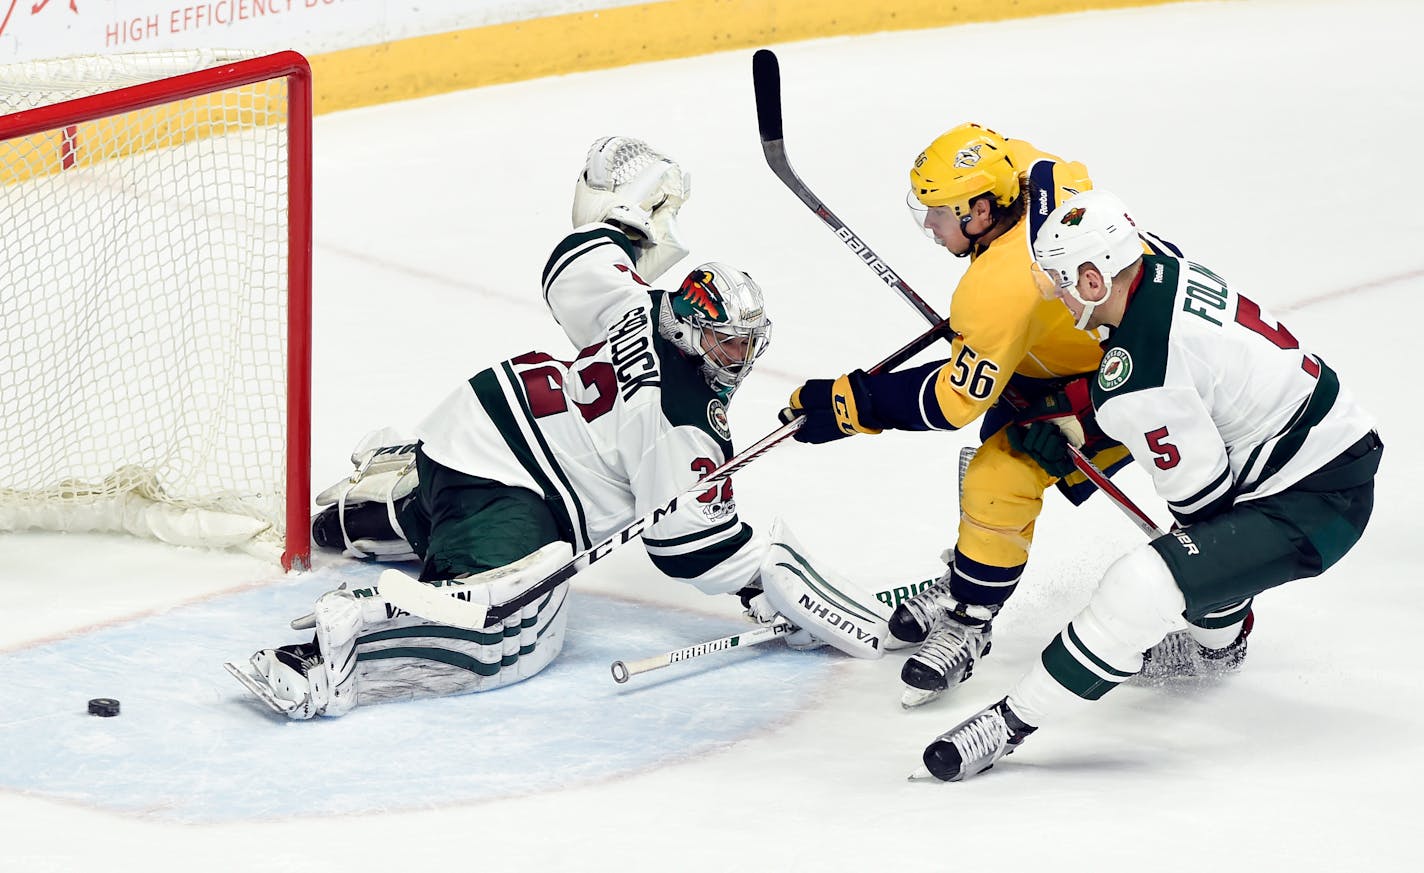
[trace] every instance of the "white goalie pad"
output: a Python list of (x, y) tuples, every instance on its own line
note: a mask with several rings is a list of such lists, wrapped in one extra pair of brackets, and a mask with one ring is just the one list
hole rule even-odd
[(341, 501), (347, 504), (378, 501), (389, 502), (408, 495), (417, 484), (414, 469), (416, 439), (407, 436), (393, 428), (387, 427), (367, 433), (353, 449), (351, 459), (354, 469), (350, 475), (325, 489), (316, 496), (315, 501), (319, 506), (327, 506)]
[[(396, 504), (418, 487), (418, 476), (415, 466), (417, 440), (389, 427), (367, 433), (352, 451), (353, 473), (320, 492), (314, 499), (318, 506), (335, 508), (345, 554), (365, 560), (390, 561), (407, 561), (416, 559), (397, 518)], [(399, 539), (371, 539), (351, 536), (346, 516), (347, 508), (366, 503), (384, 504), (390, 528)]]
[(854, 657), (868, 659), (882, 658), (888, 634), (889, 609), (877, 601), (873, 594), (823, 566), (812, 562), (805, 549), (778, 518), (770, 530), (771, 546), (763, 559), (760, 576), (766, 597), (783, 617), (818, 639)]
[(489, 608), (512, 600), (569, 562), (573, 556), (571, 544), (559, 541), (547, 545), (514, 563), (460, 579), (435, 582), (422, 582), (398, 570), (387, 570), (380, 575), (377, 586), (381, 597), (403, 610), (431, 621), (471, 630), (480, 630), (487, 626), (486, 615)]

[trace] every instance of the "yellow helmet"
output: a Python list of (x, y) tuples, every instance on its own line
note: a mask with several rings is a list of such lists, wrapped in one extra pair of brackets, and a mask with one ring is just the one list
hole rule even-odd
[(1010, 158), (1006, 139), (993, 130), (974, 123), (964, 123), (946, 132), (933, 141), (916, 159), (910, 172), (911, 192), (924, 207), (948, 206), (961, 219), (968, 215), (970, 202), (981, 195), (992, 194), (998, 207), (1008, 206), (1018, 197), (1020, 189), (1018, 171)]

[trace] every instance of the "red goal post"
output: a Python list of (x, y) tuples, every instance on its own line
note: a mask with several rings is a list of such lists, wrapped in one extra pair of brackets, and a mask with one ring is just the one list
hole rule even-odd
[(0, 529), (123, 530), (186, 545), (240, 547), (277, 557), (287, 569), (309, 567), (311, 302), (311, 72), (305, 57), (289, 51), (232, 60), (207, 52), (148, 53), (39, 62), (0, 69), (0, 201), (4, 210), (0, 287)]

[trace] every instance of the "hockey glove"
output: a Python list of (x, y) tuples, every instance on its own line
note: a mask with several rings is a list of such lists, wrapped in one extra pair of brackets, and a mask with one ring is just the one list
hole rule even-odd
[(1045, 471), (1056, 478), (1063, 478), (1075, 469), (1069, 450), (1070, 439), (1055, 422), (1037, 421), (1026, 425), (1010, 423), (1005, 434), (1012, 449), (1030, 457)]
[(571, 219), (575, 228), (589, 223), (604, 222), (618, 226), (629, 236), (638, 252), (635, 264), (642, 278), (651, 282), (688, 253), (681, 240), (676, 222), (678, 211), (691, 193), (691, 177), (673, 160), (652, 149), (645, 142), (629, 137), (603, 137), (590, 147), (584, 170), (577, 181)]
[(1013, 419), (1016, 424), (1024, 426), (1037, 422), (1051, 422), (1061, 429), (1069, 442), (1076, 447), (1081, 447), (1086, 439), (1083, 423), (1084, 418), (1091, 418), (1092, 410), (1088, 377), (1080, 377), (1064, 384), (1056, 390), (1031, 400), (1016, 391), (1006, 390), (1002, 397), (1014, 410)]
[(858, 433), (880, 433), (882, 429), (873, 416), (867, 374), (859, 369), (833, 380), (815, 379), (809, 380), (793, 392), (788, 405), (780, 414), (781, 421), (787, 422), (799, 415), (806, 417), (806, 423), (793, 435), (798, 442), (818, 444)]
[[(759, 577), (733, 594), (741, 600), (746, 617), (757, 624), (768, 625), (780, 619), (784, 619), (766, 596)], [(797, 628), (784, 639), (790, 648), (798, 650), (809, 650), (818, 648), (826, 644), (805, 630)]]

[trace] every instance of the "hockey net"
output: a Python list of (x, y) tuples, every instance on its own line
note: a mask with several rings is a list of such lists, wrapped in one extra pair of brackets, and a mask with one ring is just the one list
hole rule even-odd
[(0, 183), (4, 269), (0, 284), (0, 529), (118, 530), (185, 545), (245, 548), (280, 558), (287, 568), (308, 564), (310, 305), (310, 71), (294, 51), (259, 57), (192, 51), (62, 59), (0, 68)]

